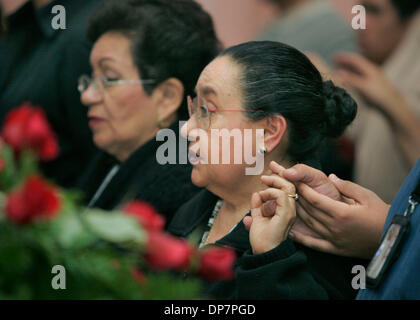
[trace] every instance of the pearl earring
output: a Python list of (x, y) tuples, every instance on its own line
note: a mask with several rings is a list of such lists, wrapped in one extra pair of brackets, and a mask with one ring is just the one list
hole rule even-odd
[(267, 153), (267, 149), (265, 147), (261, 147), (263, 148), (260, 148), (259, 153), (262, 154), (266, 154)]

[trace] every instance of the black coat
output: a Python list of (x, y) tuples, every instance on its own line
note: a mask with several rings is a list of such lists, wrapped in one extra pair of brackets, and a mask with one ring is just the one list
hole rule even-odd
[[(0, 36), (0, 123), (3, 123), (5, 117), (10, 111), (26, 101), (43, 108), (50, 123), (58, 138), (60, 150), (58, 157), (52, 161), (42, 163), (43, 173), (49, 178), (64, 187), (74, 187), (77, 179), (81, 176), (85, 167), (97, 150), (92, 143), (92, 135), (89, 128), (86, 114), (88, 109), (81, 104), (77, 84), (78, 78), (83, 74), (90, 74), (89, 56), (92, 45), (85, 36), (89, 17), (102, 0), (87, 0), (83, 1), (65, 0), (55, 0), (40, 9), (35, 9), (31, 0), (7, 18), (8, 29), (5, 36)], [(66, 30), (52, 28), (51, 21), (56, 16), (50, 12), (55, 5), (63, 5), (66, 10)]]
[[(364, 261), (332, 255), (316, 251), (293, 242), (289, 239), (280, 244), (277, 248), (263, 254), (253, 255), (251, 249), (248, 232), (241, 221), (231, 232), (214, 244), (218, 246), (226, 246), (235, 249), (238, 258), (235, 267), (235, 279), (231, 281), (221, 281), (207, 284), (204, 293), (210, 297), (225, 299), (354, 299), (357, 291), (352, 289), (351, 280), (354, 275), (350, 272), (353, 266), (359, 264), (364, 264)], [(203, 190), (178, 210), (168, 228), (169, 232), (178, 237), (188, 238), (194, 232), (199, 230), (200, 237), (216, 203), (219, 198), (207, 190)]]
[(78, 186), (84, 193), (84, 198), (87, 205), (96, 192), (106, 176), (113, 166), (120, 164), (119, 170), (92, 206), (106, 210), (111, 210), (119, 208), (131, 200), (136, 199), (143, 200), (153, 205), (160, 213), (166, 217), (168, 223), (176, 211), (183, 204), (193, 197), (200, 190), (191, 183), (191, 171), (192, 169), (190, 164), (170, 164), (160, 165), (156, 160), (156, 152), (161, 142), (157, 142), (155, 137), (134, 152), (125, 162), (121, 164), (114, 158), (104, 152), (100, 152), (92, 161), (88, 167), (86, 172), (79, 182)]

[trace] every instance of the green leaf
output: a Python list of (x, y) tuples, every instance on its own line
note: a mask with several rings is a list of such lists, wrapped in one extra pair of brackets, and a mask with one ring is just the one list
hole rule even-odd
[(183, 279), (178, 276), (172, 275), (168, 273), (158, 273), (156, 274), (147, 274), (147, 280), (144, 286), (141, 288), (144, 299), (165, 300), (189, 300), (198, 298), (200, 293), (202, 284), (201, 280), (194, 278)]
[(0, 173), (0, 189), (3, 191), (8, 191), (12, 189), (18, 182), (17, 175), (17, 170), (15, 162), (14, 153), (12, 149), (6, 144), (4, 144), (1, 149), (1, 156), (5, 162), (5, 166)]
[(131, 243), (142, 247), (145, 241), (145, 235), (140, 226), (137, 220), (127, 215), (120, 213), (112, 213), (96, 209), (90, 209), (82, 213), (82, 218), (89, 229), (100, 238), (107, 241), (119, 244)]
[(38, 172), (38, 160), (36, 155), (33, 150), (29, 149), (24, 149), (21, 153), (19, 157), (19, 177), (22, 182), (26, 177), (27, 177), (37, 172)]
[(96, 241), (97, 239), (93, 233), (89, 232), (83, 224), (80, 218), (75, 212), (63, 212), (56, 220), (51, 223), (51, 227), (55, 235), (56, 240), (61, 248), (68, 248), (75, 249), (82, 248), (90, 245)]
[(2, 192), (0, 192), (0, 223), (1, 223), (6, 220), (5, 208), (6, 198), (6, 194)]
[(130, 271), (135, 265), (137, 258), (109, 248), (95, 248), (95, 250), (87, 250), (76, 255), (72, 255), (65, 264), (66, 268), (73, 277), (73, 281), (69, 281), (69, 290), (76, 289), (76, 295), (80, 290), (75, 288), (85, 289), (87, 284), (91, 290), (87, 293), (90, 299), (97, 299), (104, 295), (118, 299), (136, 299), (141, 298), (141, 293), (139, 289), (139, 285), (134, 281)]
[(84, 223), (80, 215), (82, 213), (83, 209), (77, 206), (76, 201), (77, 196), (74, 192), (62, 191), (60, 193), (62, 203), (61, 210), (57, 217), (50, 221), (50, 227), (52, 231), (52, 234), (57, 242), (59, 247), (73, 249), (83, 248), (89, 246), (97, 240), (97, 238), (88, 228)]

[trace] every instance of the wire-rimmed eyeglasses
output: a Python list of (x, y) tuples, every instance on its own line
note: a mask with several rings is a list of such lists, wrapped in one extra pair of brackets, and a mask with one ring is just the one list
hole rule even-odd
[(151, 79), (141, 80), (117, 80), (109, 79), (103, 76), (98, 76), (92, 77), (88, 75), (81, 75), (78, 80), (78, 90), (81, 94), (85, 92), (92, 84), (94, 88), (98, 93), (100, 87), (97, 80), (99, 79), (101, 84), (101, 88), (105, 89), (109, 87), (117, 85), (136, 84), (152, 84), (156, 81)]
[(217, 112), (254, 112), (263, 113), (263, 110), (254, 110), (232, 109), (217, 110), (215, 109), (209, 108), (205, 99), (197, 96), (193, 99), (189, 95), (187, 98), (189, 116), (191, 119), (194, 115), (198, 123), (201, 128), (205, 130), (209, 129), (211, 120), (211, 114)]

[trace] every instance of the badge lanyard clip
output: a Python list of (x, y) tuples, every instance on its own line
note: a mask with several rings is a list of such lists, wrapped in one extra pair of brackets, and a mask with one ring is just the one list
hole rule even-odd
[(409, 233), (410, 225), (410, 219), (420, 201), (420, 180), (415, 189), (408, 199), (408, 206), (403, 215), (395, 215), (392, 220), (388, 228), (374, 257), (367, 268), (367, 288), (376, 288), (381, 282), (385, 274), (393, 262), (398, 258), (403, 242)]

